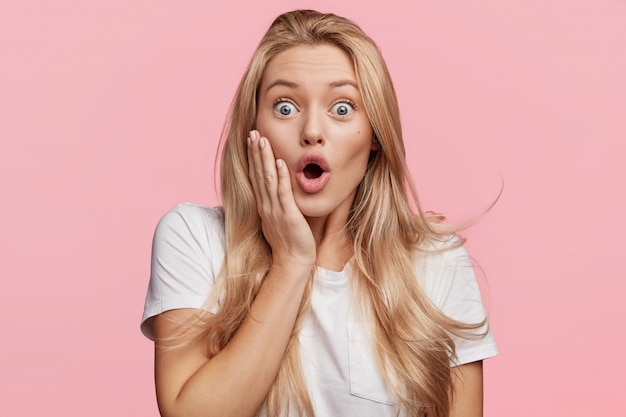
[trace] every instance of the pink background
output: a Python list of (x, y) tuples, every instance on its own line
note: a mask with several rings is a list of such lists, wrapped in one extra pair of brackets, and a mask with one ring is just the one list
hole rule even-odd
[(317, 1), (257, 1), (237, 2), (179, 1), (32, 1), (5, 1), (0, 4), (0, 323), (0, 408), (6, 416), (157, 416), (152, 381), (152, 345), (138, 329), (148, 277), (152, 232), (160, 216), (178, 202), (191, 201), (215, 206), (212, 169), (217, 139), (238, 79), (261, 35), (279, 12), (305, 6), (352, 17), (380, 44), (398, 89), (411, 165), (426, 208), (443, 211), (455, 222), (482, 211), (498, 193), (502, 179), (506, 185), (500, 202), (467, 234), (469, 248), (485, 270), (481, 278), (501, 356), (486, 362), (486, 416), (626, 416), (624, 393), (626, 326), (625, 202), (626, 78), (626, 4), (623, 0), (467, 1)]

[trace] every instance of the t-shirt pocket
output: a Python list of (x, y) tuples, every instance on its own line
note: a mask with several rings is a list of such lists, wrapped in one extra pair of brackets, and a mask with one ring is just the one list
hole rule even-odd
[(356, 322), (348, 322), (347, 328), (348, 332), (349, 379), (351, 395), (384, 404), (393, 406), (397, 404), (397, 399), (394, 393), (390, 389), (380, 369), (371, 337), (362, 323)]

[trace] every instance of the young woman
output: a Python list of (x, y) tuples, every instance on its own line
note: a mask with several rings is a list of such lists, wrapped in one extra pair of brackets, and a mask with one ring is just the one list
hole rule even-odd
[(482, 415), (482, 360), (496, 354), (471, 264), (460, 239), (440, 223), (442, 217), (422, 212), (408, 175), (395, 92), (385, 64), (374, 42), (356, 24), (335, 15), (299, 10), (279, 16), (262, 39), (237, 90), (224, 135), (221, 163), (221, 209), (182, 203), (164, 216), (154, 236), (151, 278), (142, 323), (143, 334), (156, 341), (155, 369), (158, 404), (163, 417), (228, 416), (387, 416), (470, 417)]

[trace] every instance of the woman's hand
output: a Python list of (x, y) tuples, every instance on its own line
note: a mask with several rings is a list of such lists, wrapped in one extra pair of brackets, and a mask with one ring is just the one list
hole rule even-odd
[[(187, 323), (197, 315), (196, 310), (178, 309), (161, 314), (154, 319), (154, 333), (167, 349), (155, 349), (155, 374), (159, 407), (163, 417), (240, 417), (257, 415), (272, 386), (283, 362), (311, 270), (316, 260), (316, 244), (310, 227), (295, 203), (288, 169), (282, 160), (276, 161), (268, 140), (253, 130), (248, 140), (249, 171), (264, 234), (272, 249), (272, 265), (252, 303), (249, 312), (229, 342), (215, 356), (208, 358), (206, 354), (206, 339), (191, 339), (188, 344), (177, 346), (182, 340), (173, 338), (180, 329), (180, 323)], [(176, 348), (168, 349), (170, 341)]]
[(260, 216), (264, 235), (272, 249), (273, 266), (290, 264), (312, 266), (316, 263), (316, 244), (311, 230), (306, 220), (296, 204), (291, 186), (291, 180), (289, 171), (284, 161), (275, 157), (269, 141), (257, 131), (251, 131), (248, 138), (248, 153), (249, 175), (256, 198), (258, 212)]

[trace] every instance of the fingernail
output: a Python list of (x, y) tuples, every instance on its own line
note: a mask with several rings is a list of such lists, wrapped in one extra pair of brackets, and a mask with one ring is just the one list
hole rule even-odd
[(255, 136), (255, 132), (254, 131), (250, 131), (249, 133), (249, 137), (251, 142), (254, 142), (256, 138)]
[(259, 144), (261, 148), (264, 148), (265, 146), (265, 140), (262, 138), (261, 137)]
[(283, 161), (281, 159), (277, 159), (276, 162), (277, 168), (280, 169), (283, 167)]

